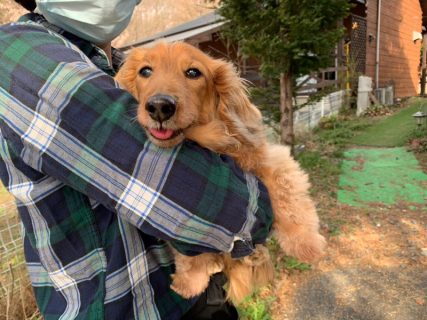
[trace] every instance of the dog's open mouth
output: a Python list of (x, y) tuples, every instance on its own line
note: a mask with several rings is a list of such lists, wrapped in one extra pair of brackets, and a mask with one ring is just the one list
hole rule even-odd
[(173, 139), (182, 133), (182, 130), (175, 130), (162, 128), (158, 129), (153, 128), (149, 128), (148, 130), (151, 136), (155, 138), (156, 139), (164, 141)]

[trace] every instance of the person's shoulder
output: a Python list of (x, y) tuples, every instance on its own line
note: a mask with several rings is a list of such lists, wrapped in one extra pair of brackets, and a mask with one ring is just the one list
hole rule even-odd
[(59, 43), (65, 44), (66, 40), (58, 34), (46, 28), (42, 25), (31, 21), (17, 21), (19, 22), (14, 22), (0, 26), (0, 41), (16, 41), (21, 43), (25, 43), (30, 46), (39, 46), (44, 44)]
[(49, 62), (52, 67), (56, 65), (58, 61), (62, 61), (67, 60), (66, 56), (74, 55), (75, 49), (69, 50), (73, 46), (67, 40), (58, 35), (39, 24), (29, 21), (24, 22), (15, 22), (0, 27), (0, 57), (7, 58), (22, 66), (31, 64), (35, 61), (40, 64)]
[[(19, 60), (19, 64), (26, 65), (36, 61), (40, 64), (48, 65), (54, 67), (60, 62), (82, 61), (89, 64), (90, 61), (80, 49), (70, 41), (62, 35), (39, 23), (32, 21), (19, 21), (5, 25), (0, 26), (0, 58), (4, 54), (15, 61)], [(27, 61), (29, 59), (23, 59), (24, 56), (31, 59)]]
[(21, 21), (23, 20), (17, 20), (19, 21), (9, 23), (2, 25), (0, 25), (0, 30), (3, 32), (17, 33), (20, 32), (43, 32), (47, 34), (48, 30), (40, 24), (37, 23), (29, 20)]

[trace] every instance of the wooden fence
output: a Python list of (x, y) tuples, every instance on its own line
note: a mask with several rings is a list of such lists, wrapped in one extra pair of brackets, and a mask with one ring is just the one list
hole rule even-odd
[(343, 89), (345, 85), (349, 82), (349, 77), (348, 72), (346, 67), (342, 66), (343, 67), (333, 67), (322, 69), (321, 68), (318, 72), (314, 72), (304, 77), (300, 78), (300, 81), (297, 81), (297, 96), (304, 96), (316, 94), (328, 88)]

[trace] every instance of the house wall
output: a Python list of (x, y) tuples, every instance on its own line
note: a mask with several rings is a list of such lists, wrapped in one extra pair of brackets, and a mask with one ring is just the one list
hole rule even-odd
[[(419, 76), (418, 71), (420, 59), (421, 40), (413, 42), (413, 31), (421, 32), (422, 22), (422, 11), (420, 5), (419, 0), (382, 0), (381, 17), (380, 51), (379, 74), (379, 87), (384, 87), (390, 84), (394, 85), (396, 97), (401, 97), (417, 95), (419, 92)], [(377, 29), (377, 12), (378, 0), (367, 0), (367, 29), (366, 74), (375, 80), (376, 37)], [(369, 41), (369, 35), (374, 35), (373, 41)]]

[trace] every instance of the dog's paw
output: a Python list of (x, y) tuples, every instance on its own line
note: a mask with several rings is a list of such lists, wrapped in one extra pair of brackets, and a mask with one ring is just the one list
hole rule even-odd
[(325, 254), (326, 242), (325, 238), (317, 232), (302, 232), (304, 233), (294, 234), (290, 236), (285, 236), (277, 235), (278, 240), (280, 245), (283, 250), (287, 255), (295, 257), (299, 260), (303, 262), (313, 262), (321, 258)]
[(224, 267), (224, 263), (222, 259), (214, 259), (212, 262), (207, 265), (207, 273), (210, 275), (212, 275), (223, 271), (225, 266)]
[(205, 291), (208, 286), (210, 276), (206, 273), (188, 274), (190, 273), (180, 273), (171, 275), (172, 279), (171, 289), (184, 298), (188, 299), (199, 295)]

